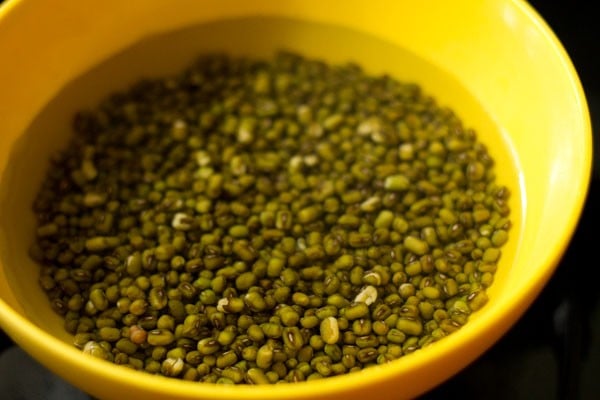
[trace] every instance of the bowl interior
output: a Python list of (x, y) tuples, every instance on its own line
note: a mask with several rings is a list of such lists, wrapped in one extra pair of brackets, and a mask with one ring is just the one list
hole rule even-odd
[[(19, 269), (6, 269), (8, 284), (15, 293), (28, 293), (27, 301), (20, 299), (19, 303), (25, 313), (42, 328), (51, 331), (68, 342), (71, 338), (62, 333), (62, 320), (51, 312), (47, 301), (34, 278), (40, 268), (29, 260), (27, 249), (31, 243), (35, 220), (30, 207), (44, 177), (50, 155), (64, 147), (72, 133), (72, 119), (75, 112), (94, 105), (112, 92), (126, 88), (138, 79), (165, 76), (176, 73), (192, 63), (197, 55), (216, 52), (225, 52), (233, 55), (257, 57), (271, 57), (275, 51), (282, 49), (291, 50), (335, 63), (356, 62), (373, 74), (389, 73), (407, 82), (419, 82), (425, 91), (432, 94), (443, 105), (451, 104), (467, 125), (477, 131), (481, 141), (489, 146), (491, 154), (498, 164), (498, 182), (505, 182), (514, 193), (511, 199), (512, 216), (517, 234), (520, 229), (520, 188), (516, 163), (510, 141), (476, 99), (454, 77), (416, 55), (384, 41), (347, 29), (293, 19), (253, 17), (218, 21), (151, 37), (110, 58), (71, 82), (46, 105), (15, 143), (0, 192), (4, 210), (10, 210), (2, 221), (2, 227), (11, 234), (6, 236), (6, 250), (2, 253), (7, 265), (20, 265)], [(498, 282), (490, 289), (493, 297), (508, 271), (505, 267), (498, 274)], [(503, 250), (504, 258), (514, 258), (516, 240), (511, 240), (512, 246)], [(318, 40), (325, 41), (329, 46), (313, 50), (310, 45)], [(156, 54), (161, 54), (161, 61), (157, 62)], [(238, 38), (252, 38), (248, 42)]]
[[(125, 29), (123, 41), (107, 40), (98, 51), (104, 58), (80, 57), (65, 60), (65, 68), (73, 70), (53, 87), (42, 86), (31, 94), (40, 106), (20, 109), (24, 129), (10, 133), (0, 156), (0, 289), (2, 324), (23, 347), (51, 368), (85, 390), (102, 398), (112, 398), (122, 390), (156, 399), (167, 392), (178, 398), (210, 398), (217, 393), (226, 398), (315, 398), (335, 392), (346, 392), (354, 398), (373, 390), (391, 394), (394, 386), (386, 383), (395, 376), (396, 384), (411, 384), (400, 397), (411, 397), (446, 379), (480, 354), (515, 322), (548, 279), (571, 234), (585, 195), (590, 164), (590, 134), (586, 106), (575, 74), (558, 42), (532, 11), (520, 3), (499, 1), (472, 10), (465, 27), (444, 31), (445, 16), (438, 12), (428, 15), (417, 6), (394, 6), (398, 29), (383, 23), (379, 31), (376, 21), (352, 19), (361, 13), (360, 3), (352, 3), (353, 15), (331, 17), (325, 7), (307, 11), (295, 3), (289, 7), (258, 3), (257, 10), (249, 11), (239, 2), (242, 17), (215, 2), (208, 7), (218, 18), (204, 17), (199, 7), (188, 5), (199, 22), (184, 22), (168, 13), (162, 25), (145, 14), (140, 17), (141, 34), (134, 28)], [(62, 319), (52, 312), (46, 297), (37, 284), (38, 268), (27, 256), (33, 238), (34, 218), (30, 208), (45, 172), (50, 154), (66, 145), (74, 111), (93, 106), (110, 92), (121, 89), (143, 77), (156, 77), (178, 72), (201, 53), (223, 51), (231, 54), (268, 57), (277, 49), (287, 49), (334, 63), (354, 61), (373, 73), (388, 73), (402, 80), (418, 83), (440, 103), (453, 109), (466, 124), (475, 130), (496, 161), (497, 180), (511, 189), (510, 203), (512, 227), (493, 286), (488, 291), (490, 302), (459, 331), (430, 347), (385, 366), (350, 377), (329, 378), (322, 382), (266, 391), (256, 388), (215, 388), (208, 385), (192, 385), (138, 373), (88, 358), (72, 348), (70, 336), (63, 329)], [(421, 22), (428, 34), (414, 34), (414, 19)], [(130, 12), (116, 5), (118, 19)], [(75, 365), (83, 371), (77, 378), (70, 371)], [(63, 38), (64, 47), (78, 47)], [(74, 8), (73, 15), (84, 11)], [(28, 79), (23, 73), (15, 78)]]

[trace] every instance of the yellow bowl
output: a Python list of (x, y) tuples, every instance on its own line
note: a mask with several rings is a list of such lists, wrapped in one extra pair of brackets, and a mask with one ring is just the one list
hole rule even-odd
[[(51, 370), (97, 398), (241, 399), (412, 398), (443, 382), (478, 357), (511, 327), (536, 297), (553, 272), (570, 239), (579, 218), (587, 192), (591, 167), (591, 129), (586, 101), (576, 73), (562, 45), (542, 19), (526, 2), (517, 0), (457, 1), (332, 1), (204, 0), (151, 1), (143, 0), (71, 1), (11, 0), (0, 8), (0, 287), (0, 326), (25, 350)], [(497, 161), (498, 180), (511, 188), (512, 229), (487, 303), (462, 329), (435, 344), (386, 365), (343, 376), (305, 383), (261, 387), (244, 385), (231, 387), (186, 382), (137, 372), (86, 356), (76, 350), (37, 284), (37, 268), (26, 255), (35, 228), (30, 206), (43, 176), (49, 154), (67, 143), (71, 113), (144, 76), (154, 76), (177, 71), (202, 51), (223, 50), (238, 54), (266, 55), (282, 47), (333, 62), (354, 60), (373, 73), (387, 72), (403, 80), (418, 82), (441, 103), (453, 108), (466, 124), (474, 128)]]

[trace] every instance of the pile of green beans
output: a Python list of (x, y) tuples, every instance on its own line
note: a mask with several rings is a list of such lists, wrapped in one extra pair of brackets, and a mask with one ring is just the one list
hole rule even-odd
[(404, 83), (386, 75), (371, 76), (354, 64), (331, 65), (290, 52), (279, 52), (269, 61), (208, 54), (180, 74), (159, 79), (145, 79), (105, 99), (95, 108), (76, 113), (73, 138), (65, 149), (52, 157), (48, 172), (33, 206), (39, 225), (29, 254), (41, 265), (39, 281), (54, 310), (64, 318), (65, 329), (74, 336), (74, 344), (85, 353), (138, 370), (187, 380), (228, 384), (261, 384), (303, 381), (344, 374), (391, 361), (429, 345), (460, 329), (487, 301), (486, 289), (491, 285), (510, 226), (507, 188), (495, 182), (494, 163), (486, 148), (450, 109), (440, 106), (416, 84)]

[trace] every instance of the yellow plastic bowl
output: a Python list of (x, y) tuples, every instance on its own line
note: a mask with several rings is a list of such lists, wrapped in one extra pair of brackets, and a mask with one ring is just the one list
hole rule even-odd
[[(11, 0), (0, 7), (0, 255), (0, 326), (25, 350), (51, 370), (92, 395), (104, 399), (311, 399), (412, 398), (443, 382), (482, 354), (516, 322), (547, 282), (567, 246), (579, 218), (587, 192), (591, 167), (591, 129), (586, 101), (576, 73), (563, 47), (539, 15), (523, 0), (458, 1), (331, 1), (203, 0), (152, 1), (144, 0), (69, 1)], [(266, 55), (281, 47), (333, 62), (354, 60), (373, 73), (387, 72), (402, 80), (418, 82), (441, 103), (454, 109), (466, 124), (474, 128), (497, 161), (498, 180), (510, 187), (513, 226), (495, 280), (489, 292), (490, 300), (462, 329), (431, 346), (383, 366), (369, 368), (360, 372), (311, 382), (263, 387), (244, 385), (228, 387), (186, 382), (137, 372), (89, 357), (76, 350), (37, 283), (38, 267), (28, 259), (27, 250), (33, 239), (34, 221), (30, 207), (45, 170), (49, 154), (64, 145), (70, 132), (70, 117), (75, 110), (92, 105), (110, 91), (119, 89), (143, 76), (156, 76), (177, 71), (203, 51), (224, 50), (235, 54)]]

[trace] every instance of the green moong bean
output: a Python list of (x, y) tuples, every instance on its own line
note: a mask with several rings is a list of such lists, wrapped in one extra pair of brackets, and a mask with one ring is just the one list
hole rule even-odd
[(273, 349), (271, 345), (265, 344), (259, 348), (256, 357), (256, 365), (260, 368), (265, 369), (271, 366), (273, 359)]
[(268, 378), (266, 376), (262, 369), (258, 368), (250, 368), (246, 373), (246, 379), (249, 383), (258, 385), (261, 384), (269, 384), (270, 382)]
[(203, 355), (209, 355), (213, 354), (218, 351), (221, 346), (220, 345), (215, 339), (211, 338), (206, 338), (199, 340), (197, 346), (197, 350)]
[[(484, 307), (510, 229), (508, 189), (496, 183), (489, 153), (450, 111), (441, 109), (413, 85), (404, 85), (388, 77), (369, 77), (356, 66), (337, 68), (283, 52), (272, 63), (208, 56), (177, 79), (157, 80), (107, 100), (101, 111), (79, 114), (77, 146), (67, 147), (45, 182), (34, 208), (41, 217), (29, 255), (43, 266), (38, 280), (56, 312), (64, 316), (66, 330), (76, 335), (75, 344), (85, 352), (133, 368), (186, 380), (225, 384), (295, 382), (353, 372), (377, 364), (386, 363), (440, 339), (466, 324), (470, 314)], [(140, 95), (144, 87), (154, 87), (147, 95)], [(143, 142), (145, 155), (135, 153)], [(310, 100), (318, 87), (319, 101)], [(186, 102), (194, 88), (194, 102)], [(406, 114), (393, 105), (402, 103)]]
[(335, 344), (339, 339), (340, 335), (339, 331), (338, 322), (336, 318), (332, 316), (329, 316), (322, 320), (320, 326), (320, 333), (322, 338), (325, 343), (330, 344)]
[(362, 302), (351, 303), (345, 310), (344, 316), (349, 320), (354, 320), (365, 317), (369, 314), (369, 309), (366, 303)]

